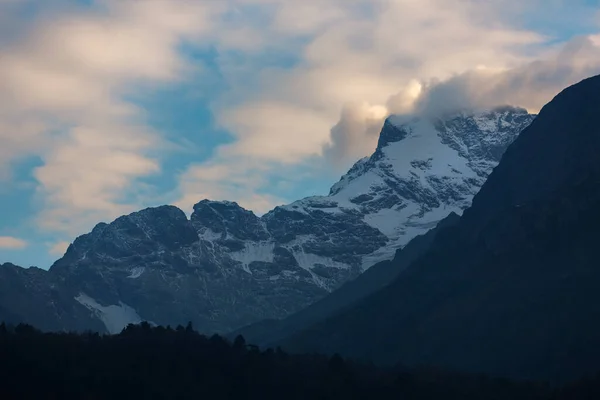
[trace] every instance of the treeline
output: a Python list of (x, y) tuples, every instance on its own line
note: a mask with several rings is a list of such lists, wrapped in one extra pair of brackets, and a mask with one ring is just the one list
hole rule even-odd
[(408, 370), (399, 367), (386, 369), (349, 361), (337, 356), (329, 357), (318, 355), (290, 355), (279, 349), (262, 351), (246, 343), (240, 335), (232, 343), (219, 336), (206, 337), (194, 331), (191, 325), (176, 328), (154, 327), (144, 323), (128, 326), (121, 334), (112, 336), (93, 333), (43, 333), (28, 325), (8, 326), (0, 324), (0, 398), (5, 399), (288, 399), (440, 399), (449, 400), (458, 399), (515, 400), (600, 399), (600, 379), (587, 380), (563, 389), (550, 389), (547, 385), (531, 383), (516, 383), (501, 379), (449, 373), (432, 369)]

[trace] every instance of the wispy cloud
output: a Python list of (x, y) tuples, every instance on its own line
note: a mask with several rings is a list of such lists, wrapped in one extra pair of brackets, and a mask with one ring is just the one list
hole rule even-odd
[(64, 241), (62, 241), (49, 245), (49, 253), (54, 256), (60, 257), (60, 256), (64, 255), (70, 244), (71, 243)]
[(140, 2), (98, 1), (92, 9), (63, 10), (59, 15), (48, 11), (31, 30), (25, 32), (2, 50), (0, 73), (3, 77), (0, 86), (0, 138), (3, 144), (0, 150), (0, 169), (7, 172), (10, 161), (29, 154), (41, 156), (44, 164), (34, 172), (40, 184), (37, 193), (42, 208), (37, 220), (42, 228), (74, 234), (81, 232), (100, 219), (112, 218), (139, 206), (128, 202), (127, 192), (135, 191), (136, 179), (159, 171), (157, 151), (165, 148), (160, 137), (143, 123), (143, 112), (126, 99), (139, 87), (167, 84), (185, 77), (190, 67), (178, 50), (178, 46), (183, 39), (194, 40), (210, 29), (210, 11), (199, 2), (170, 2), (151, 0)]
[(17, 238), (9, 236), (0, 236), (0, 249), (18, 250), (26, 248), (29, 244), (24, 240)]

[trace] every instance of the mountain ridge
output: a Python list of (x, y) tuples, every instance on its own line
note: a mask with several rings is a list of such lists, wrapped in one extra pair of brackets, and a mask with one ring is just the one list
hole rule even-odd
[[(260, 217), (232, 202), (203, 200), (197, 203), (189, 219), (184, 212), (172, 205), (149, 208), (118, 218), (110, 224), (100, 223), (89, 233), (78, 237), (69, 247), (65, 255), (51, 266), (48, 280), (60, 288), (60, 305), (92, 319), (104, 321), (107, 330), (119, 331), (114, 319), (124, 323), (124, 315), (135, 321), (140, 319), (174, 325), (192, 320), (197, 328), (207, 332), (227, 332), (262, 319), (283, 318), (313, 303), (353, 279), (378, 262), (390, 259), (415, 236), (425, 233), (451, 212), (461, 214), (498, 161), (505, 147), (536, 117), (519, 108), (499, 108), (480, 113), (463, 113), (441, 119), (416, 118), (402, 124), (391, 117), (386, 120), (380, 138), (380, 143), (373, 156), (360, 161), (332, 187), (330, 196), (312, 196), (274, 209)], [(53, 294), (38, 288), (29, 303), (51, 304)], [(38, 316), (43, 325), (60, 326), (60, 321), (45, 322), (49, 316)], [(72, 321), (65, 328), (79, 328), (80, 324)], [(19, 280), (16, 285), (27, 286), (27, 282)]]

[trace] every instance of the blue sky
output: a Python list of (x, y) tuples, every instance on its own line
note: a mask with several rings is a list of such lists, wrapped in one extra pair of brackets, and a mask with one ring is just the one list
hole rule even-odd
[(89, 231), (95, 224), (141, 208), (168, 203), (178, 205), (188, 213), (194, 203), (204, 198), (233, 200), (258, 213), (308, 195), (323, 194), (355, 160), (372, 153), (383, 118), (390, 113), (415, 112), (425, 98), (431, 104), (449, 101), (436, 98), (432, 86), (446, 83), (460, 101), (475, 105), (513, 103), (536, 111), (561, 88), (597, 71), (600, 64), (599, 1), (531, 1), (393, 0), (229, 0), (223, 1), (155, 0), (139, 1), (103, 0), (68, 1), (0, 0), (0, 167), (0, 261), (48, 268), (75, 237)]

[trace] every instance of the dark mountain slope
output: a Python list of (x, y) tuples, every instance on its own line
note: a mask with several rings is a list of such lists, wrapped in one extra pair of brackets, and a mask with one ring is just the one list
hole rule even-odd
[(337, 352), (350, 356), (369, 358), (380, 363), (433, 364), (469, 371), (475, 371), (520, 378), (569, 379), (593, 372), (600, 367), (600, 277), (600, 132), (600, 77), (594, 77), (568, 88), (542, 109), (538, 117), (510, 147), (457, 225), (442, 232), (436, 238), (430, 251), (404, 271), (395, 282), (341, 315), (321, 323), (284, 341), (284, 346), (294, 350)]

